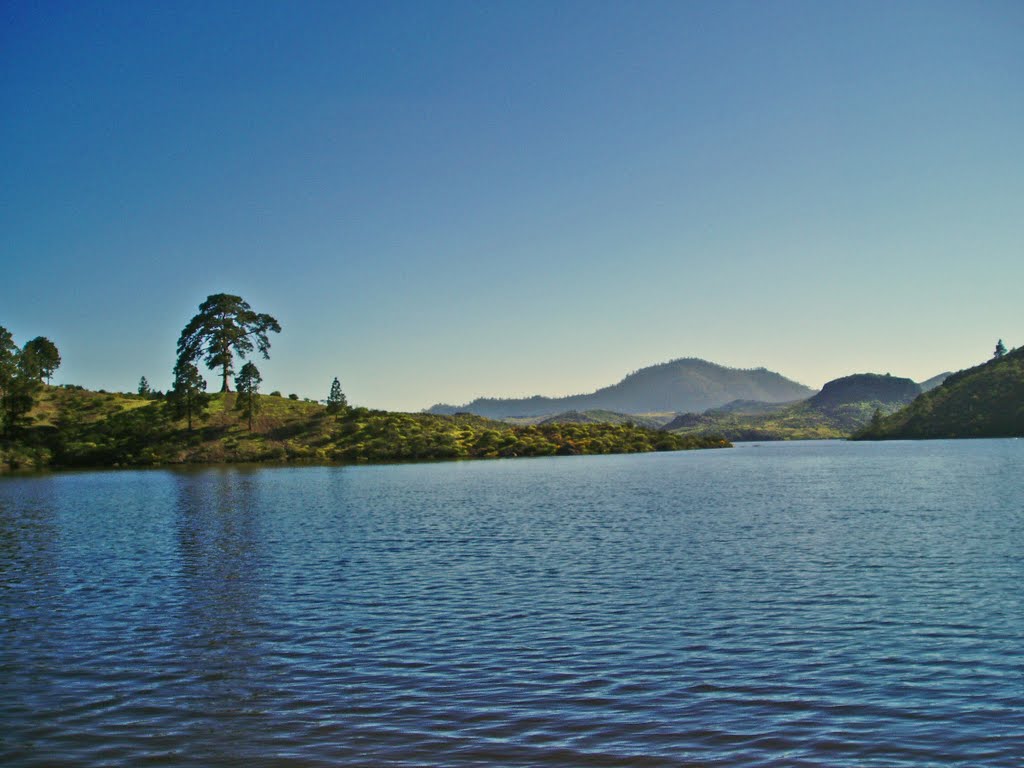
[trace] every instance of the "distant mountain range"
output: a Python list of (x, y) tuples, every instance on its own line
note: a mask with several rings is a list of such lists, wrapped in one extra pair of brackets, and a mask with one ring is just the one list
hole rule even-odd
[(855, 437), (862, 439), (902, 439), (1024, 436), (1024, 347), (978, 366), (950, 375), (938, 386), (924, 393), (906, 407), (886, 417), (874, 420)]
[(444, 415), (466, 412), (497, 419), (516, 419), (553, 416), (571, 411), (579, 413), (596, 410), (611, 411), (622, 414), (642, 414), (658, 412), (697, 412), (721, 406), (736, 400), (776, 403), (805, 399), (814, 394), (814, 390), (764, 368), (748, 369), (729, 368), (696, 358), (683, 358), (645, 368), (630, 374), (617, 384), (600, 389), (592, 393), (555, 398), (539, 396), (515, 399), (480, 398), (461, 406), (439, 404), (427, 409), (429, 413)]

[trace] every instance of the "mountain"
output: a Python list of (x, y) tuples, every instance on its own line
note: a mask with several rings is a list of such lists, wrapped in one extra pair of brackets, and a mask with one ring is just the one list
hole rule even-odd
[(695, 358), (683, 358), (642, 369), (630, 374), (617, 384), (600, 389), (592, 393), (553, 398), (540, 396), (518, 399), (480, 398), (464, 406), (438, 404), (427, 410), (434, 414), (450, 414), (467, 412), (491, 418), (521, 418), (553, 415), (571, 411), (607, 410), (626, 414), (671, 411), (702, 411), (737, 400), (754, 400), (768, 402), (785, 402), (809, 397), (814, 391), (767, 369), (733, 369)]
[(663, 428), (678, 434), (727, 436), (732, 440), (770, 440), (843, 438), (868, 424), (875, 412), (891, 413), (910, 402), (920, 393), (920, 386), (909, 379), (876, 374), (855, 374), (828, 382), (818, 394), (799, 402), (785, 404), (731, 403), (724, 407), (707, 411), (703, 414), (682, 414)]
[(939, 386), (923, 394), (908, 406), (889, 416), (875, 421), (855, 436), (859, 439), (904, 439), (1024, 436), (1024, 347), (977, 366), (951, 375)]

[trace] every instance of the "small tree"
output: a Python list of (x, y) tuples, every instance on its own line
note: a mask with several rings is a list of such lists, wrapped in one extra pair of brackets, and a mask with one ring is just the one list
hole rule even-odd
[(25, 365), (28, 373), (35, 376), (41, 380), (45, 378), (48, 385), (53, 374), (60, 365), (61, 359), (58, 349), (48, 338), (39, 336), (31, 340), (24, 345), (22, 353), (26, 358)]
[(249, 431), (253, 430), (253, 416), (259, 411), (259, 398), (258, 391), (262, 378), (256, 366), (251, 362), (247, 362), (242, 367), (238, 375), (235, 379), (235, 384), (238, 395), (235, 407), (243, 412), (247, 419)]
[(206, 382), (195, 365), (186, 361), (179, 361), (174, 370), (174, 382), (172, 390), (168, 394), (168, 399), (172, 410), (178, 418), (186, 417), (189, 431), (193, 429), (193, 417), (202, 415), (209, 402), (210, 396), (206, 391)]
[(347, 401), (345, 396), (341, 389), (340, 383), (337, 377), (334, 377), (326, 403), (328, 413), (337, 413), (342, 412), (347, 409)]
[(150, 386), (146, 377), (142, 376), (139, 381), (137, 391), (139, 395), (148, 398), (152, 393)]
[(998, 339), (994, 352), (994, 357), (998, 359), (1004, 356), (1007, 351), (1002, 339)]

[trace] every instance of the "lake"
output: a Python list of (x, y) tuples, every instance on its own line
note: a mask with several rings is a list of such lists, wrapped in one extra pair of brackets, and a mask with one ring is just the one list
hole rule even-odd
[(232, 468), (91, 472), (0, 478), (0, 765), (373, 766), (1020, 766), (1024, 745), (1024, 439), (876, 443), (817, 442), (742, 444), (731, 450), (360, 467)]

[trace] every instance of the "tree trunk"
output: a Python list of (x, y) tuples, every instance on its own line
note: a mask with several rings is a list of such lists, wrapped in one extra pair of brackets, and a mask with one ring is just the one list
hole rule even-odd
[(226, 393), (230, 392), (228, 380), (228, 366), (226, 363), (223, 367), (222, 380), (223, 381), (222, 386), (221, 392)]

